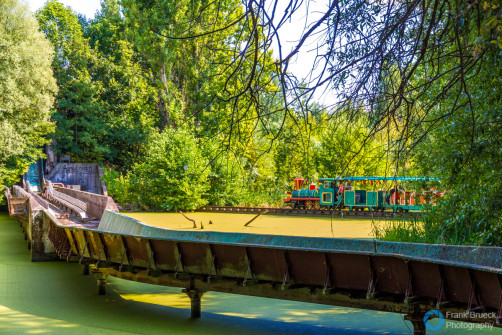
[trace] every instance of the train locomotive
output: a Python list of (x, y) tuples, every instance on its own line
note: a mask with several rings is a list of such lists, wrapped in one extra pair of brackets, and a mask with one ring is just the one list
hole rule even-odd
[[(391, 210), (395, 212), (421, 210), (425, 204), (431, 205), (435, 205), (435, 199), (444, 195), (433, 190), (418, 192), (411, 192), (401, 189), (398, 185), (405, 182), (428, 181), (435, 180), (430, 178), (414, 177), (341, 177), (337, 178), (319, 178), (318, 185), (311, 183), (305, 189), (304, 185), (306, 181), (302, 178), (296, 178), (294, 181), (293, 191), (289, 193), (287, 198), (283, 199), (285, 203), (289, 204), (294, 208), (301, 208), (310, 210), (331, 209), (347, 209), (351, 211), (362, 211), (366, 210), (371, 211), (380, 211)], [(374, 183), (384, 184), (389, 183), (395, 185), (388, 190), (374, 190), (354, 189), (351, 184), (357, 181), (373, 184)]]

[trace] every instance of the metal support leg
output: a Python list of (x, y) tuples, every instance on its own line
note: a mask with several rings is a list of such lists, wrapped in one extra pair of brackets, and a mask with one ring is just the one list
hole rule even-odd
[(90, 269), (89, 264), (82, 264), (82, 275), (89, 275), (90, 271)]
[(194, 318), (200, 318), (201, 314), (201, 299), (202, 295), (206, 292), (202, 291), (193, 289), (183, 289), (182, 292), (185, 293), (190, 297), (191, 301), (191, 317)]
[(423, 321), (423, 315), (412, 314), (408, 314), (406, 315), (405, 315), (404, 319), (411, 322), (413, 326), (413, 335), (425, 335), (426, 333), (426, 329), (425, 325)]
[(106, 295), (106, 281), (107, 275), (103, 273), (99, 272), (97, 274), (96, 272), (97, 280), (97, 284), (98, 294), (101, 295)]

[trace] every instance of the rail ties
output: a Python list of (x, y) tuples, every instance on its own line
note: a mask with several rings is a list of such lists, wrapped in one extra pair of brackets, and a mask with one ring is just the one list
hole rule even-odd
[(243, 207), (217, 206), (203, 206), (196, 211), (222, 212), (239, 213), (254, 213), (268, 210), (270, 214), (292, 216), (300, 216), (339, 217), (355, 217), (378, 218), (388, 218), (404, 216), (408, 216), (415, 217), (421, 214), (417, 212), (397, 213), (390, 211), (386, 212), (368, 211), (350, 211), (346, 210), (340, 211), (341, 210), (315, 209), (310, 210), (304, 209), (280, 208)]

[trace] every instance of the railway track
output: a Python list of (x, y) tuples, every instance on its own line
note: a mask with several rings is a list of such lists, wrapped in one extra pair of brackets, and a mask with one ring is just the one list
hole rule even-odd
[(376, 218), (388, 218), (411, 217), (416, 217), (422, 214), (419, 212), (401, 212), (395, 213), (391, 211), (382, 212), (368, 211), (330, 210), (325, 209), (315, 210), (284, 208), (274, 208), (252, 207), (213, 206), (205, 206), (198, 209), (199, 212), (212, 212), (257, 214), (266, 210), (269, 212), (267, 214), (277, 215), (296, 216), (339, 217), (353, 217)]

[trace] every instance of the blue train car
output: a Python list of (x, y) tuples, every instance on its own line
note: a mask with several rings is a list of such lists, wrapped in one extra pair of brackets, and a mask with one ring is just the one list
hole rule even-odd
[(291, 204), (293, 208), (316, 209), (321, 209), (319, 195), (319, 191), (318, 187), (314, 183), (310, 184), (305, 188), (303, 188), (306, 183), (305, 179), (301, 178), (295, 178), (294, 183), (293, 190), (287, 194), (287, 198), (282, 200), (286, 203)]

